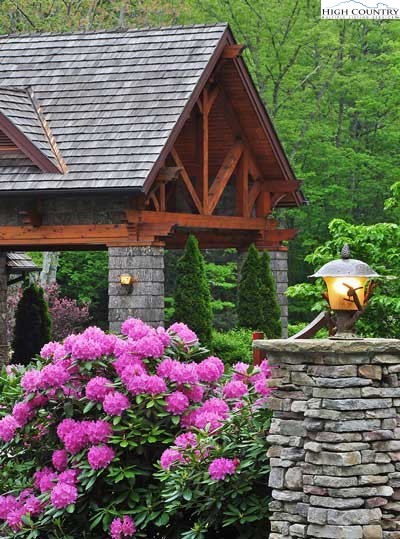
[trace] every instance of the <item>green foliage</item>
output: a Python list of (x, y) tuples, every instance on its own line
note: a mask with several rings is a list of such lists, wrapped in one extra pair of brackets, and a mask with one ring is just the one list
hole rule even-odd
[(213, 331), (213, 351), (215, 355), (222, 358), (226, 364), (233, 364), (239, 361), (251, 364), (252, 362), (252, 331), (248, 329), (241, 328), (237, 329), (234, 329), (224, 332)]
[(206, 276), (210, 286), (211, 296), (211, 306), (214, 317), (214, 326), (220, 330), (228, 330), (235, 322), (235, 299), (237, 284), (237, 263), (230, 261), (223, 263), (218, 263), (207, 261), (205, 263)]
[[(190, 447), (185, 450), (186, 464), (173, 466), (170, 470), (161, 470), (157, 475), (162, 482), (161, 496), (164, 502), (164, 509), (168, 515), (176, 515), (183, 511), (187, 512), (192, 516), (194, 523), (189, 531), (181, 535), (182, 539), (205, 539), (211, 530), (217, 531), (219, 537), (228, 539), (235, 537), (242, 539), (251, 539), (264, 536), (269, 530), (268, 513), (269, 494), (268, 483), (269, 462), (266, 452), (265, 436), (269, 429), (271, 415), (269, 411), (254, 405), (255, 397), (251, 394), (243, 399), (244, 405), (224, 423), (219, 431), (217, 440), (205, 432), (198, 433), (196, 447)], [(240, 460), (240, 468), (238, 472), (222, 481), (215, 481), (208, 475), (208, 465), (213, 460), (220, 457)]]
[(280, 338), (282, 333), (281, 318), (281, 314), (279, 305), (277, 299), (275, 283), (272, 274), (270, 264), (270, 257), (268, 251), (264, 251), (260, 258), (260, 277), (261, 287), (260, 291), (262, 310), (262, 324), (260, 327), (264, 333), (266, 338), (272, 339), (275, 338)]
[(212, 321), (211, 298), (210, 291), (205, 272), (204, 259), (199, 249), (197, 239), (192, 234), (188, 238), (183, 256), (178, 260), (177, 267), (177, 278), (174, 299), (175, 307), (174, 320), (180, 322), (184, 322), (193, 329), (199, 337), (200, 341), (210, 348), (212, 341)]
[(47, 305), (44, 296), (43, 290), (34, 284), (30, 284), (24, 291), (17, 307), (15, 319), (14, 336), (12, 344), (13, 352), (13, 362), (26, 365), (39, 353), (44, 344), (51, 340), (51, 328), (52, 324)]
[[(352, 257), (366, 262), (381, 275), (396, 277), (395, 279), (383, 279), (379, 281), (379, 285), (375, 290), (368, 307), (358, 323), (359, 332), (366, 336), (396, 338), (400, 333), (400, 281), (398, 277), (400, 272), (400, 226), (393, 223), (380, 223), (373, 225), (352, 225), (340, 219), (334, 219), (328, 227), (332, 238), (305, 258), (316, 270), (331, 259), (337, 258), (344, 243), (348, 243), (351, 249)], [(289, 288), (288, 295), (294, 297), (300, 297), (308, 302), (309, 309), (319, 311), (326, 307), (326, 303), (322, 300), (320, 295), (325, 286), (320, 282), (315, 284), (304, 283)]]
[(255, 330), (260, 330), (263, 322), (263, 308), (261, 294), (260, 265), (259, 253), (253, 243), (249, 248), (241, 269), (238, 287), (237, 312), (238, 316), (238, 326)]
[(76, 299), (80, 305), (89, 303), (89, 310), (90, 316), (94, 323), (102, 327), (107, 326), (108, 314), (108, 255), (107, 251), (68, 251), (60, 253), (59, 263), (57, 273), (57, 282), (60, 287), (60, 294), (72, 299)]

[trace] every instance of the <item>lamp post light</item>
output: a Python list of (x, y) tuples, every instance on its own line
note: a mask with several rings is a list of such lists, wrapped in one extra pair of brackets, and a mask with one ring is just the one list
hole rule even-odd
[(335, 312), (336, 324), (336, 334), (330, 338), (339, 339), (360, 339), (355, 333), (354, 326), (364, 310), (372, 291), (374, 285), (371, 281), (368, 287), (366, 286), (369, 279), (380, 277), (369, 265), (359, 260), (350, 258), (350, 251), (349, 247), (346, 243), (341, 252), (341, 259), (335, 260), (326, 264), (310, 277), (322, 277), (326, 283), (327, 289), (327, 293), (325, 296), (331, 308)]

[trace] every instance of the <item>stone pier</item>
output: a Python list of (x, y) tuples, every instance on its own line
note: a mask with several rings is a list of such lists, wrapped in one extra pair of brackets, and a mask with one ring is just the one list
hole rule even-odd
[(277, 294), (277, 299), (281, 309), (282, 337), (288, 337), (288, 299), (285, 293), (288, 287), (288, 251), (279, 250), (277, 251), (269, 251), (271, 263), (271, 269), (275, 282)]
[(7, 282), (8, 278), (6, 268), (7, 257), (7, 253), (1, 251), (0, 256), (0, 364), (8, 363), (9, 349), (8, 345), (7, 326)]
[[(115, 332), (119, 332), (123, 321), (129, 317), (139, 318), (153, 326), (163, 325), (164, 317), (164, 253), (162, 247), (154, 246), (144, 247), (109, 247), (109, 330)], [(121, 286), (120, 279), (121, 274), (130, 274), (135, 281), (132, 287)]]
[(268, 440), (271, 469), (270, 486), (272, 490), (270, 539), (304, 538), (355, 539), (400, 539), (400, 340), (367, 339), (358, 341), (320, 340), (291, 340), (255, 341), (254, 346), (265, 351), (273, 373), (269, 383), (274, 388), (269, 399), (269, 405), (273, 414)]

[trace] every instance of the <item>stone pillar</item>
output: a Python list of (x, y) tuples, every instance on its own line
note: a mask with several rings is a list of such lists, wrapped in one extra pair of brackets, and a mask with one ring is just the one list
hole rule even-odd
[[(109, 247), (109, 330), (115, 332), (119, 332), (123, 321), (129, 317), (139, 318), (153, 326), (163, 325), (164, 317), (164, 263), (163, 248), (158, 246), (132, 247)], [(136, 280), (131, 289), (120, 284), (120, 274), (131, 274)]]
[(285, 294), (285, 292), (288, 287), (288, 251), (269, 251), (271, 262), (271, 269), (275, 282), (278, 302), (281, 308), (282, 334), (283, 337), (287, 337), (288, 333), (288, 299)]
[(255, 341), (255, 347), (265, 351), (272, 369), (272, 377), (268, 383), (274, 388), (268, 401), (273, 414), (268, 440), (271, 469), (270, 484), (272, 490), (270, 539), (281, 539), (301, 537), (339, 539), (400, 539), (400, 340), (381, 340), (377, 339), (345, 341), (328, 340), (289, 340)]
[(9, 357), (8, 337), (7, 332), (7, 284), (8, 278), (6, 268), (6, 263), (7, 253), (0, 253), (0, 364), (8, 363)]

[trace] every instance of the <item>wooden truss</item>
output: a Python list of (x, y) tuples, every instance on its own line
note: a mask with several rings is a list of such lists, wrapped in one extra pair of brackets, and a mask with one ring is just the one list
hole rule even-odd
[[(293, 238), (297, 232), (293, 229), (278, 229), (276, 221), (271, 218), (271, 212), (282, 198), (300, 188), (300, 182), (293, 180), (275, 180), (264, 177), (245, 134), (238, 120), (237, 115), (222, 87), (214, 81), (205, 87), (196, 103), (200, 118), (200, 157), (196, 167), (199, 172), (196, 178), (191, 177), (176, 144), (171, 149), (168, 157), (146, 195), (132, 198), (132, 207), (125, 210), (125, 221), (118, 224), (43, 226), (40, 213), (36, 209), (25, 213), (22, 226), (0, 227), (0, 244), (12, 248), (73, 248), (79, 246), (94, 247), (136, 245), (165, 245), (171, 248), (182, 248), (189, 233), (194, 231), (202, 248), (246, 247), (253, 242), (261, 248), (282, 249), (282, 242)], [(217, 172), (211, 180), (209, 173), (210, 143), (210, 114), (218, 96), (222, 99), (225, 115), (232, 133), (234, 142), (224, 156)], [(217, 210), (222, 197), (233, 177), (236, 188), (231, 215), (221, 215)], [(189, 206), (193, 208), (193, 212), (183, 212), (169, 206), (179, 182), (183, 186)], [(234, 58), (239, 52), (237, 47), (225, 51), (226, 58)]]

